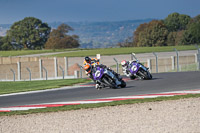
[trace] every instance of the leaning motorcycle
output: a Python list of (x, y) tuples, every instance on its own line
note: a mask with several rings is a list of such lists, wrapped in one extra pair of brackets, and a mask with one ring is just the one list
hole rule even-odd
[(129, 65), (128, 69), (130, 70), (127, 70), (131, 73), (130, 78), (133, 79), (137, 78), (142, 79), (146, 79), (147, 80), (152, 79), (152, 76), (148, 69), (149, 68), (147, 68), (142, 64), (138, 61), (132, 61)]
[(92, 70), (93, 79), (100, 85), (99, 88), (109, 87), (115, 89), (119, 87), (120, 86), (122, 88), (126, 87), (126, 82), (123, 80), (122, 79), (119, 75), (115, 73), (111, 70), (106, 67), (102, 67), (101, 65), (96, 65), (98, 66), (95, 66)]

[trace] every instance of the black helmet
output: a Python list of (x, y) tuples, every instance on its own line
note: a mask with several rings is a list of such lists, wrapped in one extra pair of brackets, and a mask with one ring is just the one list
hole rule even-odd
[(91, 60), (87, 55), (85, 58), (85, 60), (88, 64)]

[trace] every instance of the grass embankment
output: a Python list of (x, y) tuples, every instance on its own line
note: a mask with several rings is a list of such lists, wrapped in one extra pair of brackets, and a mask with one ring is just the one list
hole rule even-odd
[(107, 55), (119, 55), (124, 54), (139, 53), (143, 53), (160, 52), (166, 52), (175, 51), (172, 49), (176, 48), (178, 51), (191, 50), (196, 50), (195, 46), (191, 45), (189, 46), (174, 46), (158, 47), (133, 47), (117, 48), (112, 48), (96, 49), (91, 49), (79, 51), (77, 51), (70, 53), (65, 53), (53, 55), (51, 56), (62, 57), (77, 57), (92, 56), (96, 56), (96, 54)]
[(68, 51), (72, 51), (81, 50), (79, 49), (53, 49), (55, 50), (51, 49), (53, 50), (20, 50), (6, 51), (0, 51), (0, 56), (5, 57), (11, 56), (15, 56), (30, 55), (35, 54), (50, 53), (61, 52)]
[(82, 109), (95, 108), (110, 106), (116, 106), (128, 104), (144, 103), (147, 102), (154, 102), (170, 100), (177, 100), (185, 98), (196, 98), (200, 97), (200, 94), (190, 94), (186, 95), (181, 95), (169, 97), (163, 97), (153, 98), (139, 99), (129, 100), (117, 101), (105, 103), (91, 104), (72, 105), (63, 106), (59, 107), (51, 107), (42, 109), (38, 109), (23, 111), (4, 112), (0, 112), (0, 116), (11, 115), (24, 115), (36, 113), (44, 113), (53, 112), (66, 111)]
[(0, 94), (5, 94), (14, 93), (30, 91), (42, 90), (54, 88), (59, 88), (65, 86), (70, 86), (79, 83), (89, 82), (92, 80), (84, 79), (63, 79), (61, 80), (43, 80), (35, 81), (31, 81), (9, 82), (0, 82)]
[(92, 56), (96, 56), (96, 54), (107, 55), (115, 55), (124, 54), (139, 53), (143, 53), (160, 52), (165, 52), (174, 51), (173, 49), (175, 48), (180, 51), (187, 50), (196, 50), (195, 46), (193, 45), (189, 45), (191, 46), (174, 46), (156, 47), (135, 47), (117, 48), (110, 48), (92, 49), (77, 49), (79, 48), (73, 49), (69, 49), (51, 50), (29, 50), (11, 51), (0, 51), (0, 56), (6, 57), (9, 56), (14, 56), (29, 55), (34, 54), (51, 53), (69, 51), (74, 51), (72, 52), (68, 52), (61, 54), (52, 55), (52, 56), (63, 57), (67, 56), (68, 57), (75, 57)]

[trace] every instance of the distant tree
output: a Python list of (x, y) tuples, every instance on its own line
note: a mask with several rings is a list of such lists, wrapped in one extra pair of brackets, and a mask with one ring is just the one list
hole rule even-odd
[(0, 50), (2, 50), (3, 40), (2, 41), (3, 37), (0, 36)]
[(192, 19), (190, 16), (182, 14), (180, 14), (179, 17), (180, 28), (179, 31), (181, 30), (185, 30), (187, 27), (187, 26)]
[(168, 17), (166, 17), (163, 21), (170, 33), (171, 32), (183, 30), (185, 30), (188, 23), (190, 22), (191, 18), (191, 17), (187, 15), (181, 14), (174, 12), (176, 13), (169, 14)]
[(76, 35), (71, 35), (73, 36), (67, 35), (68, 32), (73, 30), (74, 29), (69, 26), (65, 24), (61, 24), (57, 29), (53, 29), (51, 33), (50, 32), (50, 36), (45, 45), (45, 48), (48, 49), (54, 49), (71, 48), (76, 48), (80, 46), (79, 41), (78, 42), (79, 37)]
[(117, 45), (117, 46), (122, 47), (132, 47), (133, 45), (133, 38), (132, 37), (128, 37), (127, 40), (126, 38), (124, 42), (119, 42)]
[(175, 46), (175, 44), (176, 36), (177, 32), (171, 32), (168, 34), (167, 41), (167, 45), (170, 46)]
[(0, 50), (12, 50), (13, 48), (11, 44), (9, 43), (8, 38), (7, 36), (3, 37), (0, 37)]
[(11, 27), (10, 30), (8, 30), (7, 34), (9, 42), (6, 43), (11, 43), (16, 49), (20, 48), (24, 48), (33, 49), (37, 48), (41, 49), (44, 45), (47, 40), (48, 37), (51, 29), (48, 25), (47, 23), (44, 23), (40, 20), (36, 18), (32, 17), (27, 17), (22, 20), (14, 23)]
[(136, 33), (136, 37), (134, 33), (134, 45), (137, 46), (166, 46), (167, 37), (168, 35), (168, 31), (166, 27), (165, 26), (162, 21), (154, 20), (149, 23), (144, 25), (143, 26), (139, 32), (137, 28), (136, 31), (138, 32), (133, 32)]
[(168, 34), (167, 41), (167, 45), (170, 46), (174, 46), (181, 45), (182, 44), (181, 40), (182, 42), (182, 38), (183, 36), (184, 30), (180, 30), (182, 31), (175, 32), (171, 32)]
[(134, 34), (133, 37), (133, 46), (136, 46), (134, 47), (138, 46), (139, 42), (138, 44), (140, 36), (139, 38), (139, 36), (143, 33), (141, 32), (145, 32), (144, 31), (148, 26), (148, 24), (146, 23), (142, 24), (140, 24), (136, 30), (135, 30), (133, 34)]
[(191, 20), (187, 27), (187, 29), (184, 33), (183, 36), (182, 43), (186, 45), (195, 44), (197, 43), (198, 45), (200, 42), (200, 15), (197, 16)]

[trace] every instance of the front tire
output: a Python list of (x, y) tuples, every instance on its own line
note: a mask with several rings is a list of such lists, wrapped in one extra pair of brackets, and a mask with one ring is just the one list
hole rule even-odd
[(121, 88), (125, 88), (126, 86), (126, 82), (123, 80), (121, 80), (121, 86), (120, 84)]
[(111, 88), (116, 89), (117, 87), (115, 83), (112, 78), (111, 78), (108, 76), (104, 76), (102, 79), (102, 81), (106, 84)]
[(146, 71), (142, 70), (143, 79), (149, 80), (152, 79), (152, 76), (149, 71)]
[(130, 78), (131, 80), (135, 80), (133, 79), (137, 78), (133, 75), (131, 75)]

